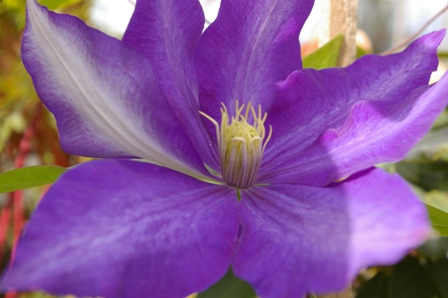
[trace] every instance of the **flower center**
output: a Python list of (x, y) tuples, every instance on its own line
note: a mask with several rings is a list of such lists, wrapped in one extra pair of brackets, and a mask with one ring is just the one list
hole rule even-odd
[[(267, 113), (262, 115), (260, 104), (258, 107), (258, 114), (250, 103), (247, 104), (244, 114), (242, 113), (244, 109), (245, 105), (240, 106), (236, 100), (236, 109), (235, 116), (230, 119), (229, 114), (226, 107), (222, 103), (221, 114), (221, 126), (212, 118), (203, 112), (199, 112), (216, 126), (216, 130), (222, 178), (229, 185), (241, 189), (250, 187), (256, 180), (261, 163), (265, 148), (272, 134), (272, 126), (267, 137), (264, 124), (267, 117)], [(248, 120), (250, 113), (253, 117), (253, 124), (248, 124)]]

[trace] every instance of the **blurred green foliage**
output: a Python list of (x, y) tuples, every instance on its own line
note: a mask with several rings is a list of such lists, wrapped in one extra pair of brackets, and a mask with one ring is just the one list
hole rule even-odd
[[(0, 164), (0, 173), (26, 166), (38, 164), (50, 164), (65, 167), (76, 163), (77, 159), (63, 152), (60, 147), (53, 117), (43, 106), (36, 94), (31, 80), (22, 63), (20, 55), (21, 37), (25, 23), (25, 0), (0, 0)], [(29, 190), (0, 194), (0, 262), (1, 270), (7, 266), (11, 251), (26, 220), (46, 188), (37, 188)], [(72, 14), (87, 20), (90, 5), (90, 1), (80, 0), (66, 0), (52, 1), (45, 0), (40, 2), (47, 5), (53, 9)], [(40, 168), (39, 174), (34, 178), (34, 183), (43, 184), (52, 181), (61, 172), (60, 168), (50, 167), (52, 168)], [(17, 181), (30, 185), (26, 179), (26, 173), (20, 171), (12, 175), (21, 178), (11, 184), (11, 173), (1, 175), (0, 180), (8, 182), (10, 187)], [(52, 297), (38, 292), (18, 294), (14, 293), (8, 294), (7, 298), (20, 297)]]
[(448, 259), (444, 258), (436, 261), (412, 257), (407, 257), (395, 266), (379, 272), (371, 279), (362, 285), (358, 293), (357, 298), (448, 298), (448, 265)]

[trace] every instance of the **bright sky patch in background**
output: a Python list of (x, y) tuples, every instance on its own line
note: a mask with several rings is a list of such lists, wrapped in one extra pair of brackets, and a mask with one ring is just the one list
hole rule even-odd
[[(392, 5), (395, 9), (395, 17), (391, 26), (393, 30), (392, 34), (393, 38), (393, 43), (396, 44), (407, 38), (415, 32), (428, 20), (446, 5), (446, 0), (431, 0), (429, 5), (427, 1), (403, 0), (384, 0), (379, 2), (377, 9), (381, 10), (388, 5)], [(134, 9), (134, 4), (136, 0), (95, 0), (91, 12), (92, 21), (96, 27), (112, 35), (120, 37), (126, 28)], [(316, 0), (313, 10), (302, 31), (301, 40), (308, 40), (315, 35), (318, 28), (318, 23), (323, 6), (330, 0)], [(215, 19), (219, 8), (220, 0), (200, 0), (205, 10), (206, 19), (211, 22)], [(448, 16), (445, 14), (428, 27), (424, 33), (448, 27)], [(448, 51), (448, 38), (445, 39), (438, 51)], [(367, 0), (359, 0), (361, 4), (368, 3)]]

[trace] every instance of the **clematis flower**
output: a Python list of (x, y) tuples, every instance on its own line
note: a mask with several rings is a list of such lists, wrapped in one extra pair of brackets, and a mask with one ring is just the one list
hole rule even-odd
[(139, 0), (122, 42), (87, 26), (77, 18), (48, 11), (32, 0), (27, 1), (27, 23), (23, 39), (23, 60), (41, 99), (56, 118), (62, 146), (68, 153), (104, 159), (84, 163), (66, 172), (51, 188), (33, 214), (18, 244), (15, 262), (3, 278), (2, 290), (42, 290), (55, 294), (114, 297), (180, 297), (203, 290), (219, 280), (230, 267), (237, 276), (249, 282), (260, 297), (303, 297), (307, 292), (326, 293), (340, 290), (347, 286), (362, 267), (395, 263), (431, 233), (425, 209), (403, 179), (373, 167), (379, 163), (397, 161), (428, 131), (433, 121), (448, 103), (447, 75), (434, 85), (428, 86), (429, 76), (437, 67), (436, 49), (445, 34), (439, 30), (417, 40), (401, 53), (383, 57), (373, 55), (365, 56), (346, 68), (320, 70), (302, 69), (298, 39), (299, 32), (313, 5), (311, 0), (258, 1), (223, 0), (217, 19), (202, 33), (205, 18), (198, 0)]

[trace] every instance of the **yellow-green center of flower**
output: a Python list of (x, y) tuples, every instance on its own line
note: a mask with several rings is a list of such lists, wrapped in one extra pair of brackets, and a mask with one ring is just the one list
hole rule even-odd
[[(272, 134), (272, 127), (270, 127), (269, 133), (266, 137), (265, 123), (267, 116), (267, 112), (263, 115), (261, 111), (261, 106), (258, 106), (258, 114), (249, 102), (246, 107), (243, 103), (240, 107), (237, 100), (236, 105), (235, 116), (230, 118), (227, 109), (223, 104), (221, 110), (221, 125), (205, 113), (200, 112), (203, 116), (210, 120), (215, 126), (216, 130), (222, 178), (229, 185), (241, 189), (250, 187), (256, 180), (261, 163), (265, 148)], [(252, 124), (249, 123), (249, 116), (252, 116), (253, 120)]]

